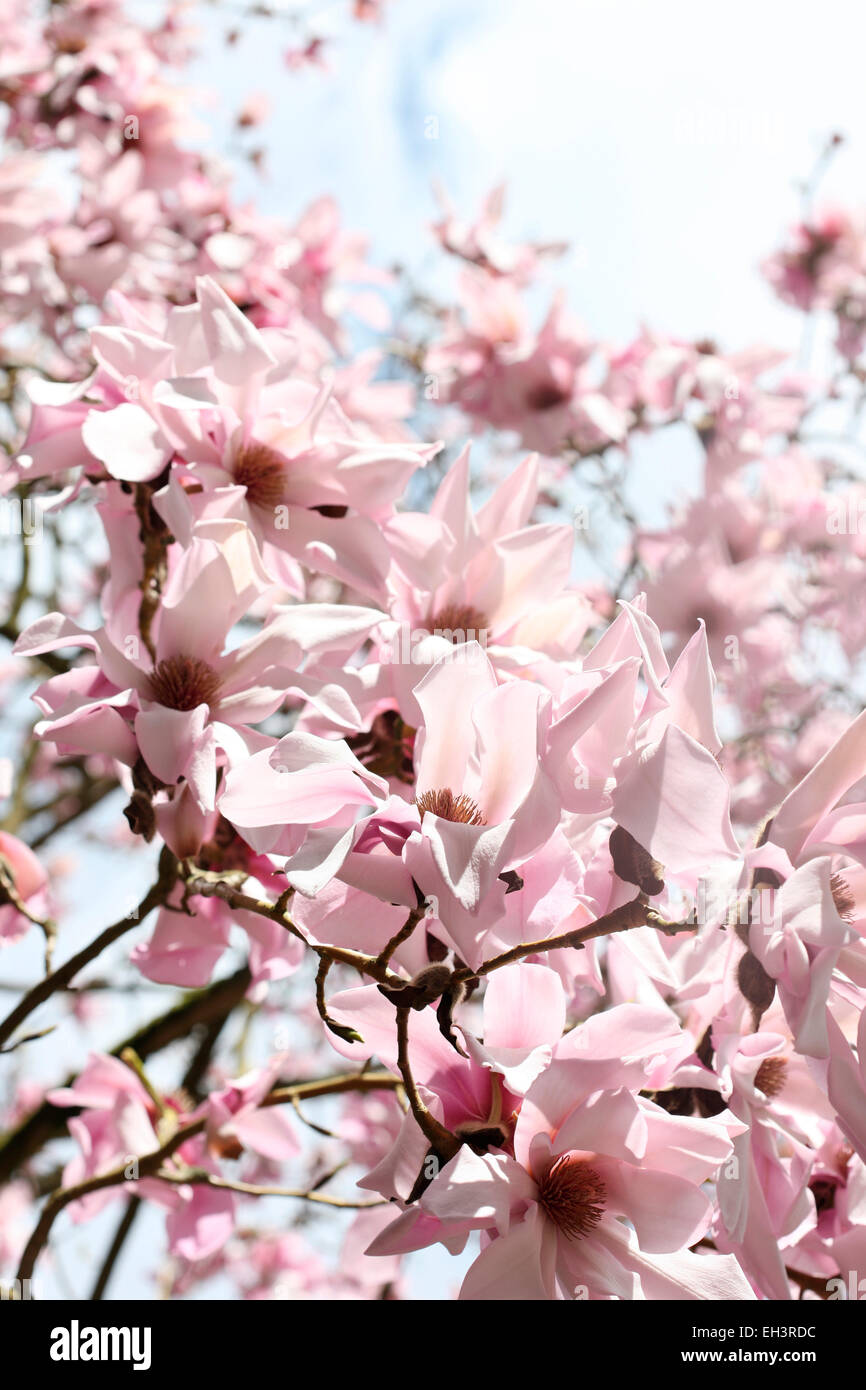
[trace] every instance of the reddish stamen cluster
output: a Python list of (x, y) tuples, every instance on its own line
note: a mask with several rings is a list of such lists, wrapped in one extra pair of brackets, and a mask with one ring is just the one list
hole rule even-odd
[(838, 873), (834, 873), (831, 877), (830, 884), (832, 898), (837, 911), (840, 917), (849, 922), (853, 920), (856, 906), (854, 896), (846, 879)]
[(233, 472), (236, 484), (246, 487), (248, 503), (272, 511), (285, 501), (286, 479), (284, 457), (270, 446), (252, 440), (242, 448), (236, 459)]
[(779, 1094), (786, 1084), (788, 1065), (787, 1059), (779, 1057), (769, 1057), (764, 1060), (759, 1067), (754, 1080), (755, 1087), (763, 1093), (768, 1099), (772, 1099)]
[(149, 675), (151, 698), (166, 708), (183, 711), (189, 711), (202, 704), (212, 705), (216, 699), (220, 686), (220, 677), (207, 663), (199, 658), (178, 655), (159, 661)]
[(439, 789), (424, 792), (414, 800), (422, 817), (427, 812), (449, 821), (474, 825), (482, 825), (486, 823), (477, 805), (471, 798), (464, 794), (456, 796), (448, 789)]
[(473, 638), (487, 631), (488, 620), (484, 614), (470, 605), (450, 604), (442, 607), (427, 619), (426, 627), (431, 633), (447, 637), (454, 646), (465, 640), (469, 633)]
[(555, 1159), (538, 1185), (538, 1201), (549, 1218), (569, 1239), (579, 1239), (589, 1234), (600, 1222), (605, 1208), (606, 1188), (599, 1174), (586, 1159), (568, 1152)]

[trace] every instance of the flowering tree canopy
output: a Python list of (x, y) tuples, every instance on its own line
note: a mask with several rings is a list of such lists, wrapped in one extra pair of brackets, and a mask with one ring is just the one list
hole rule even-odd
[[(0, 3), (0, 390), (4, 739), (0, 778), (0, 1282), (69, 1279), (79, 1299), (118, 1289), (125, 1240), (145, 1242), (150, 1296), (369, 1300), (416, 1298), (430, 1246), (454, 1256), (451, 1292), (466, 1300), (825, 1300), (866, 1267), (866, 612), (866, 494), (859, 429), (866, 393), (866, 217), (812, 199), (782, 247), (762, 262), (767, 288), (823, 331), (811, 361), (747, 340), (729, 349), (643, 327), (629, 342), (597, 342), (576, 319), (555, 279), (565, 242), (514, 243), (500, 186), (477, 209), (457, 207), (445, 192), (419, 257), (454, 271), (436, 291), (377, 258), (324, 195), (291, 224), (237, 201), (230, 171), (195, 144), (184, 77), (196, 39), (180, 6), (147, 25), (119, 0)], [(658, 523), (632, 466), (652, 441), (697, 458), (700, 482)], [(286, 76), (326, 63), (329, 44), (312, 21), (291, 31)], [(373, 42), (385, 42), (389, 6), (346, 3), (341, 21), (372, 21)], [(57, 1254), (82, 1223), (95, 1233), (73, 1276)], [(262, 117), (252, 98), (235, 123), (242, 142)]]

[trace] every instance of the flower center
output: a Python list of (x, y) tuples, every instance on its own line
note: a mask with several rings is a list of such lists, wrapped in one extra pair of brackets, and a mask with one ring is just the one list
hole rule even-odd
[(850, 922), (854, 919), (856, 906), (854, 896), (846, 879), (838, 873), (833, 873), (830, 882), (831, 894), (837, 911), (843, 920)]
[(554, 382), (543, 382), (530, 389), (526, 396), (526, 404), (528, 408), (538, 411), (544, 411), (551, 410), (568, 402), (570, 394)]
[(486, 633), (488, 626), (488, 619), (484, 614), (470, 605), (450, 604), (444, 606), (426, 620), (426, 629), (432, 634), (441, 636), (451, 641), (453, 645), (458, 645), (469, 639), (476, 638), (482, 633)]
[(248, 502), (253, 505), (272, 510), (284, 502), (286, 485), (285, 460), (281, 454), (267, 445), (253, 440), (240, 450), (234, 465), (234, 476), (236, 484), (246, 486)]
[(213, 704), (221, 684), (219, 676), (208, 664), (199, 658), (178, 655), (159, 661), (150, 674), (149, 679), (152, 699), (167, 708), (182, 711), (189, 711), (202, 704)]
[(818, 1214), (834, 1209), (837, 1189), (841, 1184), (839, 1180), (833, 1177), (813, 1179), (808, 1185), (815, 1199), (816, 1209)]
[(471, 798), (464, 794), (456, 795), (449, 789), (428, 790), (414, 800), (422, 817), (428, 812), (448, 821), (478, 825), (482, 825), (486, 823), (477, 805)]
[(554, 1160), (538, 1185), (538, 1200), (546, 1214), (565, 1236), (574, 1239), (585, 1237), (597, 1226), (601, 1219), (605, 1208), (606, 1188), (600, 1176), (587, 1160), (573, 1153), (567, 1153)]
[(378, 775), (386, 777), (392, 776), (405, 783), (412, 783), (414, 779), (412, 751), (414, 731), (403, 722), (396, 710), (385, 710), (375, 717), (369, 730), (348, 737), (345, 741), (360, 761)]
[(763, 1093), (768, 1099), (772, 1099), (779, 1094), (786, 1084), (788, 1064), (786, 1058), (770, 1057), (764, 1060), (759, 1067), (754, 1080), (755, 1087)]

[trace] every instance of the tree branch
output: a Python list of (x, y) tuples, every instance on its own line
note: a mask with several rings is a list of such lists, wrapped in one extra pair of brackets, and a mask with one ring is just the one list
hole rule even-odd
[[(187, 1035), (198, 1026), (208, 1027), (217, 1020), (224, 1020), (246, 993), (251, 978), (249, 970), (245, 965), (231, 976), (216, 982), (206, 989), (189, 993), (176, 1005), (138, 1030), (113, 1049), (111, 1055), (118, 1056), (126, 1048), (131, 1048), (144, 1060)], [(0, 1183), (8, 1181), (21, 1166), (47, 1143), (64, 1134), (68, 1119), (77, 1111), (53, 1106), (46, 1100), (0, 1143)], [(63, 1083), (66, 1088), (73, 1086), (77, 1075), (73, 1072)], [(192, 1090), (189, 1070), (182, 1083), (183, 1089)]]
[(251, 1196), (281, 1196), (301, 1199), (338, 1208), (359, 1210), (388, 1205), (384, 1199), (357, 1201), (348, 1200), (311, 1190), (292, 1189), (274, 1186), (261, 1186), (238, 1181), (223, 1179), (204, 1170), (194, 1169), (164, 1170), (154, 1175), (160, 1180), (179, 1185), (187, 1184), (208, 1186)]
[(422, 1100), (412, 1073), (409, 1055), (409, 1017), (412, 1010), (408, 1007), (396, 1007), (398, 1049), (398, 1065), (408, 1101), (414, 1117), (438, 1158), (445, 1163), (457, 1153), (461, 1146), (461, 1141), (434, 1117)]
[(350, 949), (328, 944), (322, 945), (311, 943), (289, 918), (280, 902), (272, 903), (249, 895), (217, 876), (211, 877), (197, 873), (187, 879), (185, 886), (186, 896), (219, 897), (235, 908), (255, 913), (281, 925), (317, 954), (332, 963), (346, 964), (382, 983), (400, 986), (405, 985), (405, 979), (391, 971), (377, 958)]
[[(650, 921), (651, 910), (644, 895), (639, 896), (595, 921), (565, 934), (533, 942), (522, 943), (485, 962), (477, 969), (462, 967), (453, 974), (454, 983), (485, 976), (495, 970), (535, 954), (542, 954), (556, 949), (581, 948), (587, 941), (645, 925)], [(677, 929), (694, 930), (693, 926), (677, 924)]]
[(108, 1251), (103, 1262), (92, 1291), (90, 1301), (101, 1301), (114, 1268), (140, 1208), (142, 1199), (134, 1194), (129, 1199)]
[[(69, 1188), (60, 1188), (49, 1197), (21, 1257), (17, 1278), (31, 1279), (37, 1259), (49, 1239), (55, 1220), (67, 1206), (88, 1194), (135, 1180), (127, 1178), (131, 1160), (130, 1156), (125, 1156), (122, 1164), (101, 1174), (96, 1174)], [(393, 1089), (401, 1083), (389, 1073), (367, 1073), (345, 1074), (319, 1080), (309, 1081), (275, 1089), (261, 1103), (266, 1106), (321, 1096), (338, 1094), (354, 1090), (367, 1091)], [(204, 1131), (207, 1117), (202, 1116), (181, 1126), (158, 1148), (138, 1158), (137, 1165), (138, 1177), (164, 1177), (161, 1171), (163, 1163), (184, 1144)]]
[(67, 961), (64, 965), (47, 975), (30, 990), (0, 1025), (0, 1048), (7, 1042), (18, 1026), (55, 993), (65, 988), (81, 969), (127, 932), (144, 920), (154, 908), (165, 901), (177, 878), (177, 860), (165, 846), (160, 854), (159, 878), (134, 910), (107, 928), (92, 942)]

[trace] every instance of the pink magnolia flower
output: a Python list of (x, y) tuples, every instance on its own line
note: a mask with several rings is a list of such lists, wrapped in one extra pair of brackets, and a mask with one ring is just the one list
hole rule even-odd
[[(552, 841), (564, 811), (581, 813), (584, 834), (610, 815), (674, 874), (738, 853), (729, 818), (729, 788), (713, 754), (720, 745), (712, 717), (712, 677), (700, 631), (671, 672), (662, 654), (658, 632), (639, 608), (629, 606), (585, 661), (583, 671), (558, 684), (555, 702), (544, 685), (526, 679), (498, 682), (494, 668), (477, 641), (450, 646), (412, 690), (421, 718), (414, 740), (411, 771), (401, 771), (393, 794), (362, 820), (325, 823), (340, 808), (330, 799), (305, 822), (317, 828), (300, 836), (307, 798), (292, 805), (292, 784), (280, 778), (276, 755), (260, 754), (228, 778), (220, 809), (258, 851), (288, 853), (287, 878), (303, 895), (316, 896), (334, 876), (389, 903), (414, 907), (418, 890), (431, 902), (451, 944), (467, 964), (478, 964), (487, 936), (507, 915), (506, 890), (520, 890), (508, 874), (530, 873), (539, 855), (553, 863)], [(570, 851), (559, 841), (559, 868), (579, 884), (582, 870), (575, 855), (597, 851), (576, 841)], [(581, 905), (615, 906), (600, 877)], [(640, 698), (636, 681), (643, 664), (651, 689)], [(414, 781), (414, 800), (407, 804), (406, 782)]]
[(815, 304), (832, 305), (843, 277), (850, 280), (861, 275), (866, 257), (866, 236), (861, 218), (852, 216), (847, 210), (840, 207), (826, 207), (808, 221), (801, 223), (792, 229), (787, 247), (765, 260), (762, 270), (780, 298), (803, 309), (811, 309)]
[(469, 450), (467, 446), (445, 476), (427, 513), (400, 512), (386, 524), (384, 533), (392, 556), (387, 583), (389, 621), (380, 627), (378, 656), (381, 666), (377, 681), (373, 670), (367, 686), (366, 718), (372, 723), (372, 716), (395, 701), (404, 721), (414, 728), (422, 717), (412, 691), (425, 670), (455, 645), (478, 640), (498, 674), (525, 674), (541, 665), (539, 653), (555, 659), (572, 658), (594, 615), (588, 598), (569, 584), (573, 539), (570, 525), (527, 525), (538, 494), (538, 460), (530, 455), (474, 514), (470, 504)]
[[(0, 832), (0, 865), (8, 877), (16, 898), (35, 919), (44, 918), (49, 910), (48, 875), (36, 855), (17, 837), (6, 832)], [(0, 885), (0, 944), (10, 944), (19, 940), (30, 930), (31, 922), (17, 907)]]
[[(291, 732), (272, 746), (265, 747), (228, 773), (219, 801), (220, 813), (239, 830), (251, 847), (264, 854), (294, 855), (308, 839), (318, 847), (317, 830), (340, 840), (343, 826), (353, 825), (359, 808), (374, 806), (387, 789), (384, 780), (364, 767), (343, 741), (323, 739), (307, 733)], [(321, 888), (334, 875), (321, 873)]]
[[(647, 615), (643, 595), (633, 604), (622, 603), (622, 611), (584, 660), (582, 675), (561, 687), (556, 722), (561, 752), (566, 754), (559, 783), (564, 802), (571, 809), (612, 815), (664, 868), (675, 874), (736, 856), (738, 848), (730, 822), (730, 789), (715, 757), (722, 745), (716, 729), (713, 703), (714, 679), (703, 628), (699, 627), (671, 669), (664, 654), (658, 629)], [(639, 673), (647, 683), (647, 692), (641, 700), (636, 685)], [(567, 795), (563, 783), (570, 776), (574, 789)]]
[(854, 937), (851, 927), (840, 913), (837, 901), (840, 897), (839, 889), (834, 887), (830, 856), (810, 860), (792, 873), (775, 893), (773, 923), (753, 922), (749, 930), (751, 949), (770, 977), (776, 981), (780, 999), (800, 1053), (819, 1058), (829, 1056), (826, 1017), (831, 978), (843, 949)]
[[(231, 516), (250, 527), (272, 573), (300, 592), (299, 562), (331, 574), (367, 592), (380, 592), (389, 556), (378, 529), (414, 471), (437, 452), (439, 446), (379, 439), (363, 421), (353, 425), (333, 398), (331, 386), (301, 360), (296, 338), (280, 329), (257, 329), (211, 278), (197, 280), (195, 305), (169, 312), (160, 330), (121, 301), (122, 324), (93, 329), (90, 340), (99, 366), (95, 377), (79, 386), (40, 392), (16, 477), (35, 478), (78, 467), (95, 476), (130, 482), (155, 481), (174, 459), (172, 477), (157, 504), (174, 534), (186, 542), (197, 520)], [(182, 481), (203, 490), (188, 497)], [(88, 398), (96, 391), (102, 399), (97, 407)]]
[[(184, 911), (180, 908), (181, 888), (174, 890), (173, 900), (158, 913), (154, 929), (149, 939), (136, 945), (130, 953), (130, 960), (147, 980), (189, 988), (201, 988), (210, 982), (217, 964), (230, 946), (233, 926), (239, 927), (246, 933), (251, 981), (247, 995), (255, 1002), (264, 998), (270, 981), (287, 978), (300, 967), (304, 952), (303, 944), (276, 923), (250, 912), (231, 908), (219, 899), (193, 896)], [(260, 876), (272, 883), (274, 878), (260, 872)]]
[(559, 295), (537, 335), (528, 330), (525, 310), (512, 280), (472, 268), (460, 278), (460, 300), (465, 309), (465, 322), (454, 313), (441, 340), (432, 344), (425, 358), (425, 368), (439, 383), (442, 399), (461, 408), (472, 420), (503, 430), (517, 430), (525, 447), (553, 456), (568, 448), (592, 451), (625, 439), (631, 419), (593, 383), (588, 366), (593, 356), (593, 346), (565, 312)]
[(283, 1109), (277, 1106), (266, 1107), (262, 1104), (285, 1066), (286, 1056), (281, 1054), (271, 1059), (267, 1066), (258, 1068), (219, 1090), (211, 1092), (204, 1105), (207, 1118), (206, 1136), (209, 1149), (217, 1156), (228, 1158), (238, 1157), (243, 1150), (249, 1150), (275, 1162), (291, 1159), (300, 1152), (300, 1145), (291, 1122)]
[[(440, 1239), (460, 1249), (472, 1230), (483, 1231), (482, 1253), (468, 1271), (461, 1290), (461, 1299), (748, 1298), (755, 1297), (733, 1258), (689, 1253), (711, 1224), (712, 1206), (699, 1185), (713, 1176), (732, 1149), (725, 1123), (674, 1117), (634, 1093), (647, 1076), (671, 1071), (663, 1054), (654, 1060), (644, 1049), (653, 1042), (644, 1017), (627, 1010), (613, 1010), (599, 1019), (601, 1038), (615, 1039), (618, 1025), (623, 1056), (599, 1056), (579, 1027), (559, 1044), (553, 1062), (532, 1082), (521, 1103), (513, 1131), (513, 1152), (477, 1154), (464, 1147), (433, 1180), (420, 1200), (421, 1215), (411, 1210), (373, 1243), (370, 1253), (413, 1248)], [(664, 1037), (656, 1014), (656, 1045)], [(632, 1040), (638, 1043), (638, 1056), (630, 1056)]]
[[(409, 1027), (410, 1053), (414, 1077), (433, 1113), (449, 1128), (477, 1148), (510, 1144), (514, 1120), (523, 1094), (550, 1061), (565, 1024), (565, 996), (557, 975), (542, 965), (520, 964), (500, 970), (488, 983), (482, 1006), (483, 1046), (468, 1028), (459, 1026), (466, 1054), (457, 1051), (443, 1036), (431, 1007), (412, 1013)], [(339, 992), (329, 1000), (329, 1011), (335, 1020), (358, 1031), (364, 1042), (349, 1043), (329, 1034), (332, 1047), (354, 1061), (375, 1055), (394, 1072), (398, 1072), (394, 1005), (373, 985)], [(405, 1115), (394, 1144), (357, 1185), (391, 1198), (407, 1199), (422, 1172), (429, 1144), (410, 1113)], [(406, 1211), (406, 1221), (411, 1226), (420, 1214), (414, 1206)]]
[(827, 751), (787, 795), (770, 822), (767, 838), (773, 844), (780, 846), (795, 865), (829, 852), (863, 863), (866, 858), (866, 805), (848, 798), (866, 774), (866, 712), (847, 725)]
[(78, 667), (43, 684), (34, 697), (46, 717), (37, 727), (37, 734), (72, 752), (104, 751), (131, 766), (140, 755), (158, 780), (171, 787), (184, 778), (202, 810), (213, 809), (218, 763), (230, 765), (271, 743), (249, 728), (277, 710), (296, 681), (314, 696), (321, 686), (295, 670), (302, 662), (301, 638), (322, 650), (352, 642), (379, 619), (376, 611), (322, 605), (313, 615), (290, 608), (276, 615), (257, 635), (230, 649), (226, 643), (232, 627), (270, 587), (247, 530), (239, 521), (206, 525), (177, 560), (169, 578), (152, 632), (152, 652), (136, 633), (124, 634), (124, 613), (110, 615), (105, 629), (89, 634), (59, 614), (51, 614), (32, 625), (19, 640), (15, 651), (31, 654), (76, 644), (95, 650), (99, 667)]
[[(126, 1164), (130, 1176), (120, 1189), (117, 1185), (93, 1192), (71, 1204), (70, 1212), (74, 1222), (86, 1221), (122, 1193), (136, 1192), (166, 1209), (169, 1250), (190, 1260), (204, 1260), (220, 1249), (234, 1227), (234, 1198), (229, 1192), (202, 1185), (162, 1183), (153, 1178), (137, 1179), (137, 1161), (160, 1147), (156, 1107), (138, 1077), (118, 1059), (94, 1054), (72, 1087), (48, 1093), (52, 1105), (82, 1107), (84, 1112), (69, 1119), (69, 1131), (82, 1150), (64, 1169), (64, 1187)], [(198, 1136), (180, 1147), (179, 1157), (194, 1167), (209, 1166), (203, 1140)]]
[(499, 185), (484, 198), (479, 216), (471, 224), (460, 218), (444, 189), (438, 185), (434, 190), (443, 213), (442, 220), (434, 224), (433, 230), (443, 249), (493, 276), (509, 277), (517, 285), (524, 286), (533, 280), (540, 258), (562, 255), (568, 248), (566, 243), (508, 245), (499, 234), (499, 225), (503, 217), (506, 185)]
[(827, 1079), (828, 1095), (836, 1111), (840, 1127), (862, 1160), (866, 1164), (866, 1010), (861, 1010), (856, 1039), (856, 1055), (838, 1024), (832, 1016), (828, 1017), (828, 1026), (830, 1053)]
[[(447, 652), (416, 687), (415, 694), (425, 720), (416, 740), (416, 797), (411, 805), (393, 796), (347, 831), (329, 830), (308, 837), (302, 856), (288, 866), (287, 877), (300, 891), (313, 895), (336, 874), (390, 901), (415, 906), (417, 889), (438, 902), (437, 914), (464, 960), (477, 963), (483, 934), (502, 913), (507, 883), (501, 876), (539, 850), (556, 828), (560, 812), (556, 789), (545, 769), (544, 691), (522, 680), (499, 686), (490, 663), (476, 642)], [(221, 810), (259, 850), (277, 847), (273, 829), (260, 839), (250, 824), (274, 823), (273, 813), (265, 813), (261, 786), (242, 768), (228, 783)], [(272, 775), (268, 801), (283, 810), (279, 821), (301, 821), (302, 805), (291, 806), (291, 786)]]
[(327, 68), (327, 64), (324, 56), (325, 42), (321, 37), (313, 36), (301, 47), (291, 47), (284, 52), (284, 60), (287, 67), (292, 71), (299, 71), (307, 67)]
[[(772, 1021), (756, 1033), (743, 1035), (743, 1021), (733, 1009), (713, 1027), (719, 1088), (732, 1113), (743, 1122), (743, 1131), (733, 1136), (733, 1161), (722, 1167), (717, 1182), (719, 1224), (715, 1242), (720, 1249), (733, 1251), (764, 1297), (785, 1300), (791, 1296), (784, 1253), (814, 1227), (817, 1214), (807, 1186), (814, 1161), (809, 1130), (822, 1111), (829, 1120), (829, 1108), (804, 1063), (797, 1058), (791, 1037), (773, 1031)], [(715, 1078), (711, 1075), (705, 1083), (713, 1090)]]
[(863, 1253), (866, 1249), (866, 1204), (866, 1166), (860, 1157), (853, 1153), (836, 1126), (831, 1126), (816, 1152), (809, 1184), (810, 1195), (815, 1204), (817, 1220), (814, 1230), (807, 1233), (793, 1249), (786, 1252), (787, 1268), (794, 1272), (802, 1271), (813, 1278), (824, 1278), (827, 1294), (839, 1293), (840, 1281), (848, 1297), (863, 1290), (860, 1283)]

